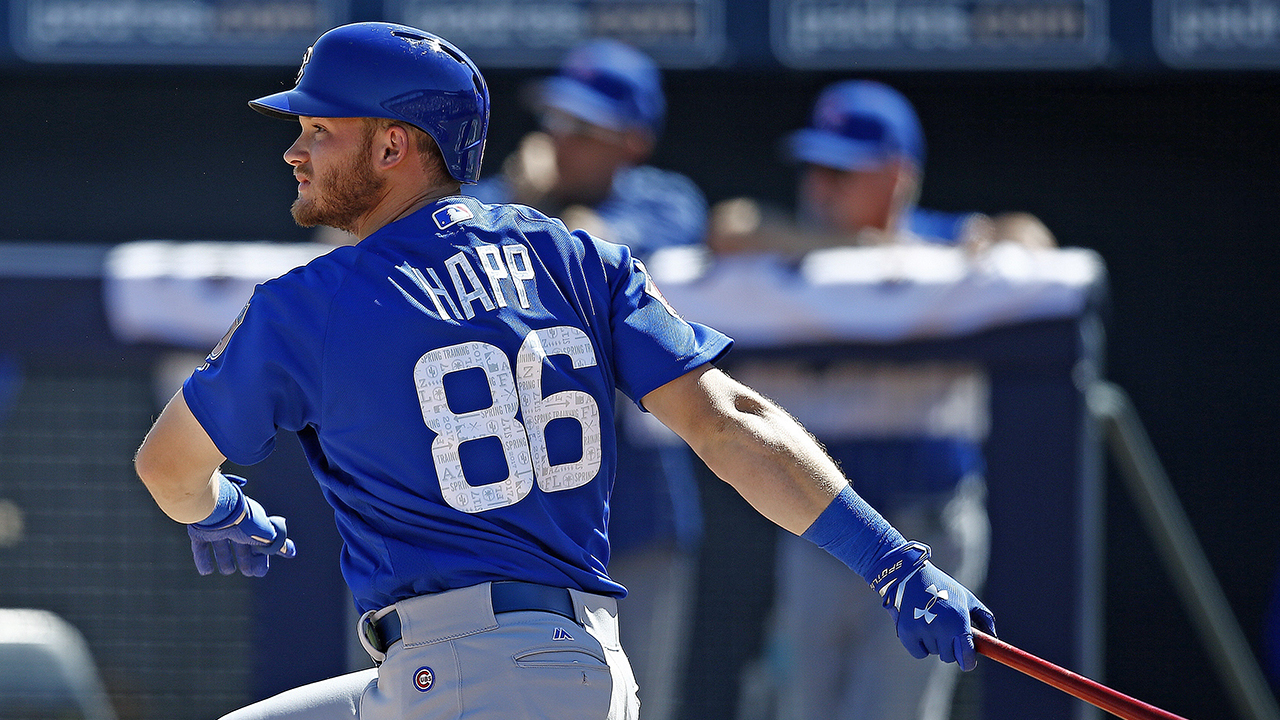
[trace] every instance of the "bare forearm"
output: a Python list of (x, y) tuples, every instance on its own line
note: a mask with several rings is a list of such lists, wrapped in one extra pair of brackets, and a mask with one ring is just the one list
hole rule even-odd
[(822, 231), (815, 228), (802, 228), (792, 220), (767, 210), (754, 201), (744, 198), (735, 198), (718, 203), (711, 210), (706, 244), (716, 254), (751, 253), (765, 252), (799, 256), (818, 249), (856, 244), (848, 234)]
[(724, 427), (696, 450), (712, 471), (735, 488), (757, 511), (783, 528), (798, 535), (803, 533), (846, 484), (846, 480), (818, 443), (797, 422), (771, 402), (749, 396), (738, 399), (734, 414), (727, 419)]
[(758, 512), (789, 531), (800, 535), (829, 504), (833, 497), (848, 483), (839, 470), (809, 433), (783, 410), (754, 391), (727, 377), (721, 371), (711, 368), (687, 376), (645, 398), (646, 407), (680, 434), (715, 474), (735, 488)]

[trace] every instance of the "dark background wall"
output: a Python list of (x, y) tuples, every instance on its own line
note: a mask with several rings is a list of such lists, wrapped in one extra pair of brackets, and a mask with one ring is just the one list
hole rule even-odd
[[(1276, 468), (1280, 468), (1280, 299), (1276, 284), (1280, 274), (1280, 73), (1163, 73), (1102, 71), (1086, 73), (900, 73), (875, 75), (901, 88), (918, 106), (930, 144), (922, 204), (943, 209), (1027, 210), (1040, 216), (1063, 244), (1094, 248), (1108, 264), (1111, 288), (1106, 375), (1130, 392), (1247, 636), (1260, 654), (1264, 615), (1280, 549)], [(309, 236), (287, 216), (295, 185), (281, 157), (296, 128), (252, 113), (245, 100), (290, 86), (293, 69), (0, 69), (0, 241), (116, 242), (143, 238), (303, 240)], [(784, 133), (803, 125), (812, 98), (828, 82), (848, 74), (765, 71), (674, 71), (666, 75), (672, 118), (655, 163), (692, 175), (712, 201), (747, 193), (788, 208), (793, 199), (794, 171), (777, 159), (776, 142)], [(1225, 717), (1230, 710), (1120, 483), (1109, 481), (1107, 511), (1107, 680), (1139, 698), (1169, 698), (1169, 708), (1190, 717)], [(507, 71), (489, 73), (495, 104), (486, 166), (492, 171), (532, 122), (514, 100), (527, 72)]]

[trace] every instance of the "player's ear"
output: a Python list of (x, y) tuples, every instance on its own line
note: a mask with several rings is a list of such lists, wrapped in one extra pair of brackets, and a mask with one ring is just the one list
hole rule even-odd
[(389, 169), (397, 165), (405, 159), (411, 150), (410, 140), (408, 132), (402, 125), (393, 124), (384, 128), (375, 136), (374, 147), (374, 161), (377, 166), (383, 169)]
[(921, 180), (920, 168), (911, 160), (904, 158), (900, 158), (891, 163), (895, 173), (894, 202), (898, 208), (908, 207), (914, 205), (920, 196)]
[(649, 158), (655, 147), (655, 138), (651, 133), (637, 129), (626, 130), (623, 136), (623, 142), (630, 161), (634, 164), (640, 164)]

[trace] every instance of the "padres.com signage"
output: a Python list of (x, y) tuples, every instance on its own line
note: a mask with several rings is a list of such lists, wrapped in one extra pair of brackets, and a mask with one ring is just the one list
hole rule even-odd
[(10, 29), (15, 50), (26, 60), (40, 62), (248, 65), (297, 64), (300, 48), (308, 46), (321, 32), (350, 19), (349, 0), (10, 0)]
[(548, 67), (556, 65), (567, 50), (592, 37), (613, 37), (642, 49), (665, 67), (701, 68), (713, 65), (723, 56), (726, 43), (723, 0), (384, 0), (385, 20), (433, 30), (462, 48), (482, 67)]
[(771, 42), (775, 55), (785, 65), (805, 69), (884, 68), (938, 69), (1086, 68), (1096, 66), (1105, 58), (1109, 45), (1108, 0), (861, 0), (772, 0), (770, 6)]

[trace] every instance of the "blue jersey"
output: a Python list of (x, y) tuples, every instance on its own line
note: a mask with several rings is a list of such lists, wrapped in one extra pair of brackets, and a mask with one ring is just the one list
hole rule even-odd
[(977, 213), (955, 213), (915, 207), (911, 209), (907, 219), (907, 230), (929, 242), (947, 245), (958, 244), (966, 226)]
[(625, 168), (615, 174), (610, 195), (594, 209), (614, 234), (612, 241), (625, 244), (642, 258), (663, 247), (701, 244), (705, 239), (708, 208), (703, 194), (689, 178), (677, 173), (648, 166)]
[(629, 249), (575, 232), (525, 206), (483, 204), (472, 198), (445, 198), (375, 232), (356, 246), (342, 247), (257, 289), (233, 331), (183, 387), (187, 404), (223, 454), (238, 464), (253, 464), (270, 454), (278, 428), (297, 432), (343, 537), (342, 569), (362, 612), (410, 597), (493, 580), (515, 579), (618, 596), (626, 592), (606, 575), (608, 506), (616, 465), (614, 418), (615, 387), (633, 400), (726, 352), (733, 341), (712, 329), (685, 321), (673, 312)]

